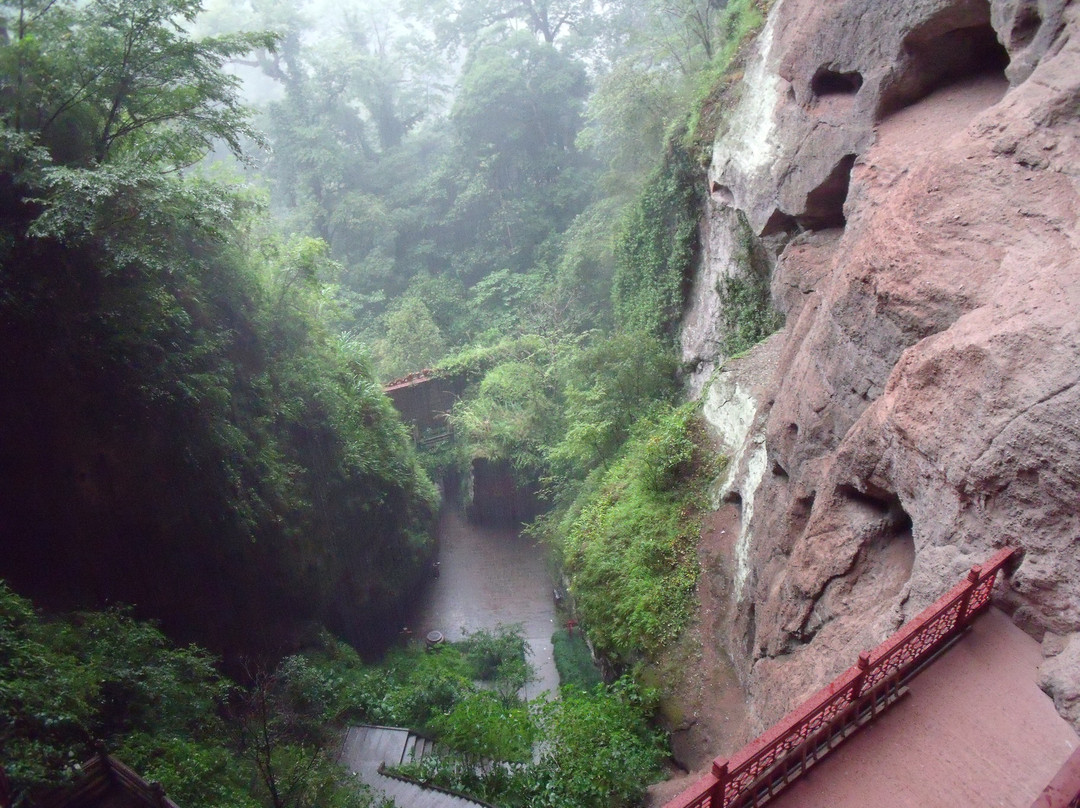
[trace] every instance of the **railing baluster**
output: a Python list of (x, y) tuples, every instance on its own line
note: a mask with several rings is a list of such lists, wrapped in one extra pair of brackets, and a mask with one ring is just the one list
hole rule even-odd
[(724, 808), (725, 800), (724, 801), (725, 788), (727, 780), (727, 765), (726, 760), (719, 765), (714, 761), (712, 768), (713, 773), (717, 781), (711, 790), (710, 801), (710, 808)]

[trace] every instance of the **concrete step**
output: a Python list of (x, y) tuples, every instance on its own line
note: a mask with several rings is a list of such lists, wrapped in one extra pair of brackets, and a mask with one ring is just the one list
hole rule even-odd
[(357, 726), (349, 728), (342, 746), (339, 762), (364, 783), (393, 800), (399, 808), (477, 808), (478, 803), (382, 775), (378, 771), (379, 765), (393, 766), (411, 760), (420, 760), (435, 750), (434, 742), (416, 735), (404, 729), (372, 726)]
[(384, 763), (388, 765), (398, 765), (402, 760), (409, 733), (406, 729), (371, 726), (360, 726), (349, 728), (342, 751), (342, 761), (346, 766), (353, 762), (365, 762)]
[(408, 736), (402, 756), (401, 763), (408, 763), (414, 761), (415, 748), (419, 737), (412, 733), (411, 732)]
[(436, 751), (436, 745), (433, 740), (419, 736), (412, 736), (414, 739), (411, 751), (411, 761), (418, 762), (431, 755)]

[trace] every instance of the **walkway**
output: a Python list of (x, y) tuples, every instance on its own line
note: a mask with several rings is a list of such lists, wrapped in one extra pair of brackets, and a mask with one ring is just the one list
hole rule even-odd
[(1036, 685), (1037, 666), (1043, 661), (1038, 644), (995, 608), (975, 621), (969, 633), (910, 683), (910, 694), (874, 723), (866, 727), (768, 805), (772, 808), (879, 808), (1028, 808), (1080, 743), (1080, 738), (1055, 710), (1052, 702)]
[(399, 808), (477, 808), (480, 804), (469, 800), (419, 786), (380, 774), (378, 770), (381, 764), (398, 765), (408, 757), (411, 750), (410, 741), (416, 739), (405, 729), (365, 726), (349, 728), (341, 751), (340, 762), (353, 774), (377, 791), (392, 799)]
[(529, 661), (537, 671), (538, 680), (527, 686), (523, 695), (532, 699), (544, 692), (557, 693), (559, 681), (553, 658), (551, 636), (554, 630), (555, 611), (552, 585), (546, 565), (543, 548), (511, 527), (491, 527), (472, 524), (459, 512), (448, 510), (441, 518), (438, 530), (440, 545), (440, 578), (434, 581), (419, 603), (411, 626), (414, 636), (422, 637), (432, 630), (439, 630), (450, 640), (460, 639), (463, 632), (494, 628), (500, 624), (521, 624), (532, 652)]

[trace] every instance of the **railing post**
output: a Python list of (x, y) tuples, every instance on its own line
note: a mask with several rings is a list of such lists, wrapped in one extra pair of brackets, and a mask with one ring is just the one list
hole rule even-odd
[(973, 565), (967, 575), (966, 584), (966, 588), (962, 597), (955, 630), (958, 631), (966, 625), (969, 619), (968, 609), (972, 593), (980, 581), (982, 569), (980, 565)]
[(853, 683), (852, 700), (853, 702), (862, 697), (866, 677), (870, 667), (870, 652), (865, 650), (859, 653), (857, 663), (858, 673)]
[(728, 763), (726, 759), (722, 761), (714, 760), (712, 766), (712, 772), (718, 781), (711, 790), (709, 808), (723, 808), (724, 802), (724, 796), (728, 779)]

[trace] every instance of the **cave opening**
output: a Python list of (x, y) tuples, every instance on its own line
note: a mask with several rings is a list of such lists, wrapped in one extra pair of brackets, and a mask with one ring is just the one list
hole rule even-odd
[(776, 207), (759, 234), (761, 238), (779, 234), (790, 235), (798, 231), (798, 223), (795, 217), (788, 214)]
[(879, 521), (879, 530), (883, 536), (896, 539), (905, 538), (911, 541), (913, 525), (911, 517), (904, 508), (898, 496), (892, 492), (872, 487), (861, 490), (851, 485), (840, 485), (836, 492), (848, 503), (848, 507), (871, 521)]
[(730, 206), (734, 205), (734, 195), (730, 188), (714, 180), (710, 185), (710, 191), (712, 198), (723, 205)]
[(1010, 58), (991, 24), (989, 2), (949, 7), (909, 33), (902, 43), (902, 73), (882, 91), (876, 117), (878, 121), (919, 101), (935, 91), (969, 78), (994, 75), (1003, 77)]
[(811, 80), (811, 90), (817, 98), (832, 95), (855, 95), (863, 85), (863, 77), (858, 71), (838, 72), (821, 66)]
[(738, 518), (741, 520), (743, 512), (743, 500), (741, 494), (737, 491), (730, 491), (723, 497), (722, 501), (735, 507)]
[(844, 226), (846, 222), (843, 208), (849, 191), (851, 172), (856, 159), (856, 154), (848, 154), (841, 159), (822, 182), (808, 194), (803, 211), (795, 217), (798, 225), (807, 230), (820, 230)]

